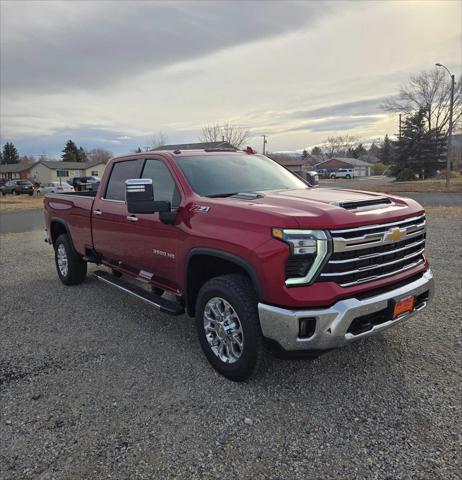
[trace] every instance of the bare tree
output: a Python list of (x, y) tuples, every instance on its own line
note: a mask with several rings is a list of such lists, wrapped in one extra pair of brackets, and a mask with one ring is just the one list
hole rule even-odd
[(213, 142), (224, 141), (239, 149), (250, 137), (250, 132), (244, 127), (234, 125), (229, 122), (226, 122), (221, 125), (219, 123), (207, 125), (201, 129), (200, 141), (205, 142)]
[(152, 149), (158, 148), (158, 147), (166, 145), (168, 141), (168, 136), (163, 132), (158, 130), (157, 134), (153, 135), (150, 142)]
[(91, 162), (95, 162), (97, 161), (103, 163), (107, 163), (109, 160), (113, 155), (113, 153), (105, 149), (101, 148), (96, 148), (87, 152), (87, 157)]
[(324, 144), (326, 144), (327, 156), (330, 158), (337, 156), (347, 156), (352, 149), (356, 147), (359, 141), (359, 137), (351, 135), (342, 135), (338, 136), (334, 136), (328, 137)]
[(199, 139), (202, 142), (215, 142), (224, 140), (222, 133), (222, 129), (219, 123), (214, 124), (209, 124), (203, 127)]
[[(382, 106), (383, 109), (394, 112), (399, 112), (409, 115), (421, 110), (425, 112), (425, 118), (428, 130), (434, 129), (446, 136), (448, 135), (449, 113), (451, 86), (449, 77), (446, 72), (435, 68), (435, 69), (422, 72), (416, 75), (411, 76), (407, 85), (402, 85), (399, 90), (398, 95), (387, 99)], [(454, 109), (453, 118), (454, 130), (461, 120), (462, 108), (462, 78), (456, 82), (454, 94)]]

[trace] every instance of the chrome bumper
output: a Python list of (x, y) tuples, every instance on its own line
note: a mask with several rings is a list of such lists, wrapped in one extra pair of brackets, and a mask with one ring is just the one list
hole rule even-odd
[[(259, 316), (262, 330), (264, 337), (277, 341), (286, 351), (307, 350), (325, 350), (340, 347), (358, 339), (368, 337), (404, 321), (416, 313), (424, 309), (433, 296), (434, 290), (433, 275), (429, 269), (421, 278), (396, 289), (376, 296), (361, 300), (354, 298), (342, 300), (327, 309), (293, 310), (276, 307), (260, 303), (258, 305)], [(356, 334), (348, 332), (351, 324), (356, 318), (382, 311), (388, 308), (391, 300), (405, 298), (412, 295), (418, 296), (424, 294), (428, 291), (428, 299), (417, 305), (413, 311), (402, 315), (394, 320), (389, 320), (372, 326), (370, 330)], [(316, 318), (316, 326), (313, 335), (308, 338), (299, 338), (299, 322), (301, 318)]]

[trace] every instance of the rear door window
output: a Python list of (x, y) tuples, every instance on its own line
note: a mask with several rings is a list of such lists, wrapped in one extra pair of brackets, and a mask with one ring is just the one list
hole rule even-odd
[(124, 161), (114, 163), (107, 186), (105, 196), (104, 198), (110, 200), (125, 201), (125, 181), (129, 179), (135, 179), (140, 177), (141, 171), (143, 165), (144, 159), (136, 159)]

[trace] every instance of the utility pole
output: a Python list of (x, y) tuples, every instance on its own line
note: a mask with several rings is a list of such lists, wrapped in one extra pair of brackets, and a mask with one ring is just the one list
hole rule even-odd
[(263, 139), (263, 148), (262, 152), (264, 156), (266, 152), (267, 137), (266, 135), (262, 135)]
[(449, 123), (448, 130), (447, 153), (446, 178), (446, 187), (449, 188), (450, 184), (450, 160), (452, 139), (453, 119), (454, 90), (455, 88), (455, 75), (450, 72), (448, 68), (444, 65), (440, 63), (436, 63), (435, 66), (444, 68), (447, 71), (451, 78), (451, 91), (450, 100)]
[(399, 117), (399, 140), (401, 140), (402, 132), (402, 115), (400, 112)]

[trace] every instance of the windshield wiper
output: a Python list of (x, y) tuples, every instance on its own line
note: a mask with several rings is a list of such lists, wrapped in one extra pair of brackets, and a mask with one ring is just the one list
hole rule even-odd
[(238, 194), (240, 192), (235, 192), (233, 193), (219, 193), (215, 194), (207, 195), (208, 198), (223, 198), (233, 196)]

